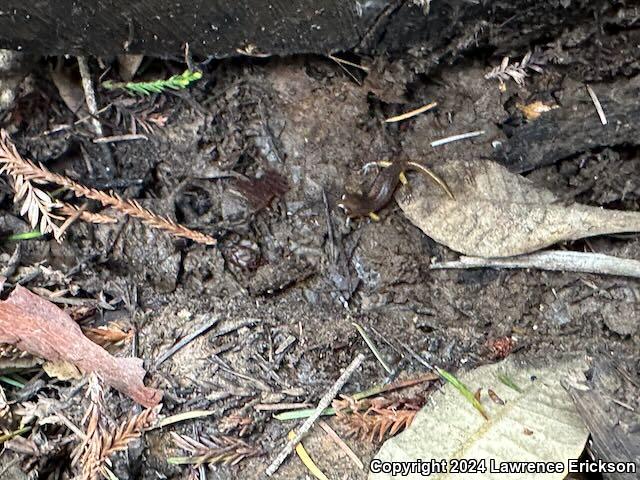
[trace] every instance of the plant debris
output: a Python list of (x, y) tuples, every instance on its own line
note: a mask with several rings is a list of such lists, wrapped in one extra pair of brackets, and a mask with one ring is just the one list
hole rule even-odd
[(278, 198), (284, 195), (289, 189), (286, 179), (274, 170), (268, 168), (261, 177), (248, 179), (237, 179), (234, 184), (236, 189), (243, 195), (256, 210), (261, 210), (269, 205), (274, 198)]
[(209, 437), (201, 436), (199, 441), (185, 435), (180, 435), (172, 431), (171, 436), (176, 446), (188, 452), (189, 456), (177, 457), (170, 457), (166, 460), (172, 464), (178, 465), (189, 464), (193, 465), (212, 464), (235, 465), (247, 458), (263, 454), (261, 450), (241, 439), (228, 436), (223, 436)]
[(145, 96), (155, 93), (161, 93), (167, 90), (182, 90), (187, 88), (193, 83), (202, 78), (202, 73), (198, 71), (193, 72), (186, 69), (182, 74), (174, 75), (167, 79), (162, 79), (144, 82), (118, 82), (106, 81), (102, 83), (102, 87), (109, 90), (122, 89), (131, 94), (135, 94)]
[(213, 245), (217, 243), (216, 239), (208, 235), (194, 231), (167, 218), (159, 216), (144, 207), (137, 201), (132, 199), (124, 200), (114, 193), (107, 193), (84, 186), (62, 175), (51, 172), (43, 166), (38, 166), (34, 163), (21, 157), (16, 148), (11, 142), (6, 131), (2, 130), (0, 134), (0, 173), (6, 173), (13, 177), (16, 191), (15, 201), (25, 199), (21, 210), (22, 214), (26, 213), (33, 227), (40, 224), (40, 228), (43, 233), (53, 233), (56, 239), (60, 240), (64, 230), (53, 221), (63, 218), (53, 213), (54, 209), (58, 206), (49, 195), (33, 185), (47, 183), (67, 188), (72, 191), (78, 196), (98, 201), (104, 206), (112, 207), (122, 213), (139, 219), (150, 227), (166, 231), (172, 235), (190, 239), (198, 243)]
[(147, 408), (158, 404), (162, 396), (160, 391), (144, 386), (142, 380), (145, 374), (140, 358), (116, 358), (84, 336), (79, 326), (62, 310), (52, 303), (32, 293), (19, 285), (11, 292), (7, 300), (0, 302), (0, 343), (14, 345), (21, 350), (51, 362), (66, 361), (76, 366), (82, 372), (86, 374), (94, 372), (100, 375), (106, 383)]
[(403, 400), (394, 401), (379, 397), (371, 399), (355, 400), (354, 398), (343, 395), (340, 400), (334, 400), (333, 405), (338, 419), (347, 429), (347, 434), (371, 442), (377, 441), (381, 442), (387, 434), (392, 436), (409, 427), (424, 401), (419, 399)]
[(78, 462), (82, 465), (82, 480), (97, 480), (101, 475), (107, 478), (113, 478), (106, 464), (111, 456), (118, 452), (126, 450), (129, 443), (138, 438), (155, 424), (161, 405), (146, 409), (139, 414), (135, 414), (126, 419), (114, 428), (109, 428), (106, 417), (106, 409), (104, 403), (104, 395), (100, 379), (93, 373), (90, 378), (88, 389), (88, 395), (90, 399), (90, 406), (85, 416), (86, 430), (83, 441), (76, 449), (73, 463)]
[(640, 231), (640, 212), (610, 210), (578, 204), (565, 205), (550, 191), (534, 184), (531, 180), (510, 172), (505, 168), (491, 161), (471, 160), (452, 160), (435, 170), (448, 184), (455, 196), (453, 200), (419, 179), (412, 182), (413, 192), (410, 197), (397, 192), (396, 198), (405, 215), (428, 236), (454, 250), (471, 256), (488, 257), (508, 257), (531, 252), (559, 242), (604, 234)]

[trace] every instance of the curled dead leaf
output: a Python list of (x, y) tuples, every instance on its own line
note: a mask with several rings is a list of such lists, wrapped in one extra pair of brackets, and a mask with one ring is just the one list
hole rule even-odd
[(417, 177), (411, 178), (412, 192), (409, 196), (403, 188), (396, 193), (396, 198), (405, 215), (428, 236), (452, 249), (467, 255), (486, 257), (505, 257), (528, 253), (559, 242), (606, 234), (640, 231), (640, 212), (611, 210), (579, 204), (565, 205), (550, 191), (517, 174), (512, 173), (495, 162), (478, 160), (452, 160), (434, 169), (438, 175), (445, 180), (456, 197), (453, 201), (441, 190)]
[(5, 301), (0, 301), (0, 343), (15, 345), (19, 349), (52, 362), (68, 361), (84, 373), (95, 372), (109, 385), (123, 393), (142, 405), (149, 407), (155, 406), (161, 401), (162, 393), (158, 390), (146, 387), (142, 384), (145, 371), (142, 366), (142, 360), (137, 358), (116, 358), (84, 336), (79, 326), (62, 310), (52, 303), (32, 293), (25, 288), (18, 285)]
[(540, 101), (536, 101), (526, 105), (518, 103), (516, 106), (523, 114), (527, 120), (535, 120), (543, 113), (550, 111), (550, 110), (560, 108), (556, 105), (548, 105)]

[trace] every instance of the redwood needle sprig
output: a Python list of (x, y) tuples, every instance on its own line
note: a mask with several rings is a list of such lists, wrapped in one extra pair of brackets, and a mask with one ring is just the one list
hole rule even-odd
[(168, 79), (162, 79), (146, 82), (118, 82), (106, 81), (102, 83), (103, 87), (109, 90), (122, 89), (129, 93), (146, 96), (155, 93), (161, 93), (167, 90), (181, 90), (185, 89), (195, 82), (202, 78), (202, 73), (198, 71), (193, 72), (186, 69), (182, 74), (172, 76)]

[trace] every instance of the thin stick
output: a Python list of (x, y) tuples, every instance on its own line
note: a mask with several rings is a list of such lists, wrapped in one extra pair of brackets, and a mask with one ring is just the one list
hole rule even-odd
[(109, 143), (125, 141), (142, 140), (148, 140), (147, 136), (143, 134), (125, 134), (121, 135), (117, 135), (113, 136), (101, 137), (93, 139), (93, 143)]
[(159, 367), (161, 364), (195, 339), (209, 330), (219, 321), (219, 318), (213, 318), (202, 325), (193, 332), (183, 338), (158, 357), (154, 364), (154, 369)]
[(397, 116), (392, 117), (385, 119), (385, 123), (391, 123), (401, 121), (412, 117), (427, 111), (437, 106), (437, 102), (433, 102), (428, 104)]
[(292, 410), (296, 409), (307, 408), (312, 405), (308, 403), (288, 403), (270, 404), (266, 404), (262, 403), (264, 404), (259, 404), (254, 406), (255, 411), (273, 411)]
[(364, 470), (364, 464), (357, 456), (353, 451), (328, 424), (324, 420), (320, 420), (318, 424), (327, 434), (346, 454), (356, 465), (360, 470)]
[(347, 382), (350, 377), (360, 366), (366, 357), (362, 354), (358, 354), (356, 357), (333, 385), (321, 399), (313, 414), (304, 422), (298, 431), (297, 435), (293, 439), (289, 441), (268, 467), (265, 472), (267, 476), (272, 476), (278, 469), (311, 427), (315, 421), (319, 418), (322, 413), (330, 404), (342, 388)]
[(601, 104), (594, 90), (588, 85), (585, 86), (589, 94), (597, 112), (600, 119), (602, 125), (607, 125), (608, 122)]
[(478, 130), (480, 131), (475, 131), (461, 134), (448, 137), (431, 142), (431, 146), (434, 147), (440, 146), (449, 143), (475, 137), (486, 134), (484, 130)]
[[(105, 207), (112, 207), (120, 212), (139, 219), (150, 227), (163, 230), (175, 236), (191, 239), (196, 242), (208, 245), (213, 245), (217, 243), (216, 239), (200, 232), (194, 231), (167, 218), (159, 216), (141, 206), (139, 202), (132, 199), (124, 200), (114, 193), (107, 193), (84, 186), (63, 175), (53, 173), (45, 167), (34, 163), (21, 157), (5, 130), (0, 130), (0, 162), (2, 169), (14, 178), (22, 178), (52, 183), (73, 191), (75, 195), (98, 201)], [(52, 216), (41, 204), (41, 210), (45, 209), (42, 214)], [(58, 228), (54, 224), (51, 231)], [(53, 225), (51, 220), (49, 224)]]
[(360, 65), (350, 61), (340, 58), (331, 54), (328, 54), (328, 57), (338, 63), (339, 63), (351, 66), (362, 70), (368, 73), (370, 69), (368, 67)]
[(103, 136), (102, 126), (99, 120), (96, 118), (98, 111), (93, 84), (89, 70), (87, 59), (83, 56), (78, 56), (77, 59), (82, 82), (82, 86), (84, 91), (86, 103), (90, 114), (92, 115), (91, 122), (96, 133), (99, 137)]
[(430, 269), (445, 269), (458, 268), (462, 269), (481, 268), (533, 268), (552, 271), (564, 271), (622, 276), (640, 278), (640, 261), (631, 259), (619, 258), (607, 255), (595, 253), (564, 251), (545, 251), (531, 254), (504, 258), (486, 258), (461, 256), (458, 261), (442, 262), (431, 265)]

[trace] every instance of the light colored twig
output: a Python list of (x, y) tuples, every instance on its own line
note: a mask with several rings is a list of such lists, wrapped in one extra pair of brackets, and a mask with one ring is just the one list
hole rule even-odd
[(437, 106), (437, 102), (433, 102), (413, 110), (404, 113), (397, 116), (392, 117), (385, 119), (385, 123), (391, 123), (400, 121), (405, 120), (412, 117), (427, 111)]
[(605, 113), (601, 104), (594, 90), (588, 84), (586, 87), (587, 91), (594, 105), (597, 112), (602, 125), (607, 125), (607, 119)]
[(125, 134), (121, 135), (117, 135), (113, 136), (101, 137), (93, 139), (93, 143), (111, 143), (125, 141), (144, 140), (148, 140), (147, 136), (143, 134)]
[(369, 73), (370, 69), (368, 67), (340, 58), (331, 54), (328, 54), (328, 57), (335, 62), (351, 66), (362, 70)]
[(576, 272), (623, 276), (640, 278), (640, 261), (631, 259), (619, 258), (607, 255), (595, 253), (564, 251), (544, 251), (521, 256), (502, 258), (486, 258), (461, 256), (459, 260), (432, 264), (430, 269), (448, 269), (457, 268), (461, 269), (482, 268), (534, 268), (543, 270)]
[(82, 207), (78, 207), (74, 205), (63, 202), (58, 202), (57, 207), (62, 215), (67, 216), (73, 216), (80, 210), (80, 218), (83, 222), (98, 224), (108, 224), (117, 223), (117, 219), (108, 215), (104, 214), (89, 212), (85, 210), (82, 210)]
[(360, 366), (365, 358), (363, 354), (358, 354), (356, 357), (333, 385), (321, 399), (313, 414), (309, 417), (305, 421), (299, 429), (297, 435), (293, 439), (289, 441), (268, 467), (265, 472), (267, 476), (271, 476), (277, 471), (280, 466), (289, 455), (326, 408), (330, 405), (333, 400), (350, 377)]
[(461, 134), (448, 137), (431, 142), (431, 146), (434, 147), (440, 146), (449, 143), (470, 138), (472, 138), (486, 134), (484, 130), (478, 130), (480, 131), (475, 131)]
[(82, 85), (88, 110), (92, 117), (91, 122), (96, 133), (99, 137), (103, 136), (102, 126), (99, 120), (97, 119), (98, 111), (93, 84), (89, 70), (87, 59), (83, 56), (79, 56), (77, 59), (80, 73), (82, 81)]
[(261, 403), (263, 404), (258, 404), (253, 407), (257, 411), (273, 411), (292, 410), (296, 409), (307, 408), (312, 405), (308, 403), (287, 403), (271, 404), (267, 404)]
[(359, 469), (364, 471), (364, 465), (363, 463), (352, 450), (329, 425), (328, 423), (323, 420), (319, 420), (318, 424), (327, 434), (345, 453), (356, 465)]

